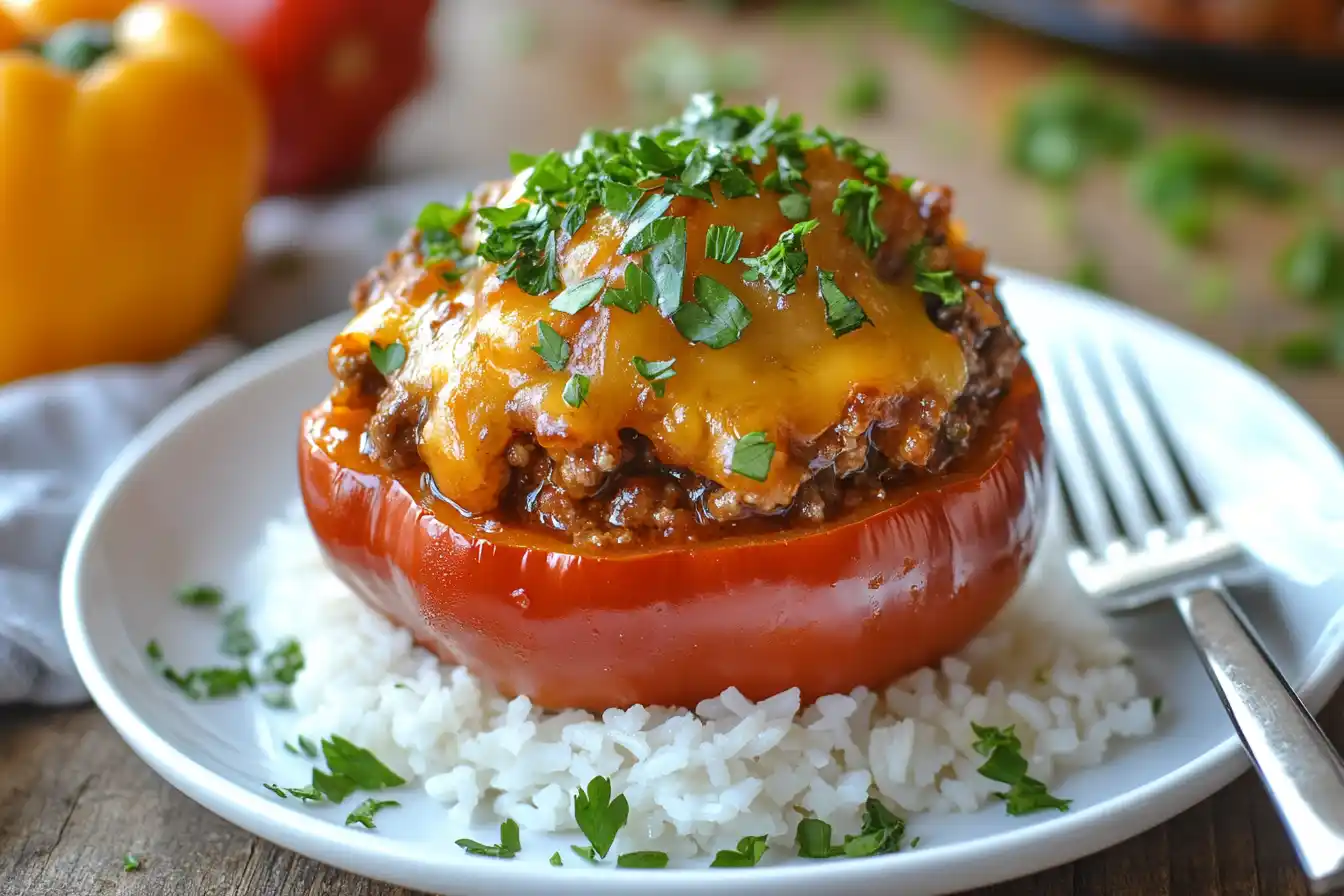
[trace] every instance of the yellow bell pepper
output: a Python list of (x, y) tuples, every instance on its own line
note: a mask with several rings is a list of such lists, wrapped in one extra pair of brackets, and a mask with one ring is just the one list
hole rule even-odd
[(202, 19), (166, 4), (125, 0), (0, 0), (0, 334), (0, 383), (35, 374), (104, 362), (150, 361), (171, 356), (208, 334), (221, 318), (243, 257), (245, 215), (261, 189), (267, 129), (259, 90), (234, 50)]

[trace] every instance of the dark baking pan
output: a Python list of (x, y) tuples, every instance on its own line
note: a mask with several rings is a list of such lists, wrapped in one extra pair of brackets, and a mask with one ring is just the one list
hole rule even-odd
[(1092, 11), (1084, 0), (953, 0), (957, 5), (1007, 25), (1084, 46), (1202, 82), (1314, 101), (1331, 101), (1344, 104), (1344, 57), (1310, 56), (1256, 47), (1187, 41), (1162, 37)]

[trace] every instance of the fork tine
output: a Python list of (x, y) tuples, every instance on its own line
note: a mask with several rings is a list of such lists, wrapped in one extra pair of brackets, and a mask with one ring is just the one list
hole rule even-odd
[[(1064, 382), (1064, 393), (1071, 399), (1084, 422), (1082, 429), (1084, 446), (1088, 449), (1088, 459), (1123, 533), (1132, 545), (1143, 545), (1148, 535), (1156, 526), (1154, 515), (1143, 492), (1142, 477), (1123, 446), (1122, 428), (1102, 394), (1102, 390), (1091, 368), (1096, 365), (1085, 362), (1073, 345), (1062, 351), (1065, 368), (1069, 375)], [(1098, 349), (1091, 345), (1088, 353), (1095, 354)]]
[(1193, 515), (1206, 513), (1206, 509), (1187, 467), (1186, 462), (1171, 429), (1168, 416), (1161, 409), (1154, 395), (1149, 381), (1139, 368), (1137, 361), (1131, 351), (1120, 351), (1114, 359), (1118, 369), (1122, 371), (1133, 400), (1134, 422), (1143, 431), (1135, 434), (1149, 440), (1154, 457), (1153, 468), (1157, 475), (1163, 478), (1166, 498), (1171, 504), (1170, 517), (1182, 522), (1188, 521)]
[(1033, 353), (1032, 364), (1045, 399), (1046, 415), (1067, 516), (1074, 542), (1087, 547), (1097, 556), (1104, 556), (1108, 548), (1118, 537), (1117, 523), (1100, 484), (1090, 469), (1087, 452), (1080, 434), (1079, 415), (1075, 412), (1062, 387), (1057, 358), (1043, 353), (1039, 356)]

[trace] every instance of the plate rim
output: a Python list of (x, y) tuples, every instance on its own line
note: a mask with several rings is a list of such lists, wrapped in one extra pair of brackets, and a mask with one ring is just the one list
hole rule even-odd
[[(589, 894), (629, 874), (636, 875), (642, 890), (652, 893), (684, 892), (687, 887), (722, 884), (730, 870), (700, 868), (653, 871), (566, 866), (563, 874), (547, 873), (548, 865), (427, 860), (421, 847), (345, 829), (324, 818), (292, 812), (275, 813), (275, 802), (199, 764), (155, 731), (111, 682), (84, 621), (83, 572), (101, 516), (133, 473), (174, 433), (221, 398), (266, 378), (314, 351), (320, 334), (335, 334), (349, 315), (339, 311), (271, 342), (223, 368), (176, 399), (131, 440), (102, 475), (77, 519), (62, 562), (59, 591), (62, 626), (77, 670), (96, 705), (134, 752), (180, 792), (215, 814), (263, 839), (353, 873), (411, 887), (441, 887), (450, 871), (454, 888), (464, 891), (518, 890), (543, 881), (547, 892)], [(1235, 734), (1184, 765), (1108, 801), (977, 841), (950, 844), (857, 862), (793, 864), (760, 867), (732, 879), (736, 892), (775, 893), (783, 886), (812, 884), (859, 888), (889, 882), (888, 869), (900, 862), (902, 875), (934, 880), (938, 869), (956, 862), (961, 869), (955, 889), (989, 885), (1068, 863), (1126, 840), (1179, 814), (1224, 787), (1250, 766)], [(1177, 335), (1238, 364), (1314, 432), (1344, 467), (1339, 447), (1307, 412), (1266, 376), (1201, 338), (1155, 316), (1073, 285), (1009, 268), (995, 267), (993, 273), (1018, 289), (1043, 292), (1108, 313), (1128, 316), (1168, 335)], [(1344, 679), (1344, 638), (1343, 634), (1325, 649), (1297, 692), (1315, 714)], [(1050, 865), (1042, 865), (1026, 847), (1047, 836), (1054, 847)]]

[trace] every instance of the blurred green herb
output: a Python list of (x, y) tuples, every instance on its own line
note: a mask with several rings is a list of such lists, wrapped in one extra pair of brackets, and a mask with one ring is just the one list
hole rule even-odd
[(1069, 67), (1038, 84), (1022, 96), (1010, 117), (1007, 152), (1011, 165), (1024, 174), (1051, 185), (1066, 185), (1075, 181), (1091, 162), (1100, 157), (1120, 158), (1131, 154), (1141, 142), (1143, 130), (1141, 120), (1133, 103), (1102, 84), (1086, 71)]
[(881, 69), (872, 65), (863, 65), (845, 75), (838, 87), (835, 96), (835, 104), (841, 114), (857, 117), (878, 115), (885, 110), (889, 97), (886, 73)]
[(1275, 264), (1275, 277), (1280, 287), (1290, 296), (1320, 306), (1344, 307), (1344, 235), (1322, 221), (1308, 224), (1280, 251)]
[(1234, 192), (1268, 201), (1282, 200), (1290, 196), (1294, 189), (1293, 181), (1278, 164), (1267, 158), (1243, 152), (1217, 137), (1198, 133), (1184, 133), (1168, 137), (1136, 159), (1133, 175), (1133, 186), (1139, 202), (1163, 227), (1172, 239), (1183, 245), (1206, 244), (1213, 233), (1219, 195)]
[(1338, 335), (1317, 330), (1311, 330), (1291, 334), (1283, 338), (1276, 347), (1275, 354), (1279, 363), (1288, 369), (1300, 371), (1319, 371), (1337, 368), (1344, 360), (1344, 353)]
[(1084, 288), (1098, 292), (1105, 292), (1107, 288), (1107, 279), (1102, 259), (1094, 252), (1089, 251), (1080, 257), (1068, 274), (1069, 281)]
[(688, 95), (705, 91), (724, 93), (752, 90), (761, 83), (761, 60), (753, 50), (742, 48), (724, 51), (714, 51), (679, 33), (666, 33), (653, 38), (630, 57), (623, 72), (625, 86), (640, 116), (656, 120), (682, 107)]
[(1192, 284), (1191, 296), (1196, 309), (1204, 313), (1217, 313), (1227, 308), (1234, 298), (1234, 286), (1231, 273), (1225, 266), (1217, 265), (1198, 272)]
[(887, 18), (898, 29), (920, 40), (935, 51), (949, 57), (954, 55), (964, 48), (974, 29), (974, 20), (966, 11), (948, 0), (871, 0)]

